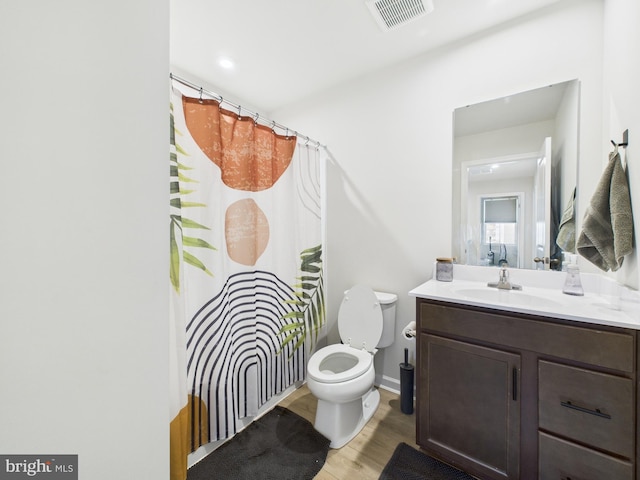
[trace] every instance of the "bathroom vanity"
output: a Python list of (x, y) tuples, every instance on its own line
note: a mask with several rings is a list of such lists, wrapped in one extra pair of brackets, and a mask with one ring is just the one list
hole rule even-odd
[[(455, 281), (448, 285), (432, 280), (410, 292), (416, 297), (417, 387), (417, 442), (427, 453), (482, 479), (627, 480), (640, 479), (638, 459), (638, 332), (640, 319), (608, 307), (599, 296), (589, 294), (579, 298), (553, 297), (555, 291), (524, 287), (525, 296), (513, 296), (517, 292), (487, 290), (487, 300), (481, 297), (487, 284)], [(539, 306), (535, 301), (540, 294)]]

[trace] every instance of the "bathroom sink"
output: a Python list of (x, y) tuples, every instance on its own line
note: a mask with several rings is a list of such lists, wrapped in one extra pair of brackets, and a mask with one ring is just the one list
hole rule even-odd
[(454, 264), (454, 278), (451, 282), (439, 281), (433, 278), (410, 291), (410, 295), (422, 299), (524, 314), (538, 315), (551, 318), (640, 330), (640, 293), (622, 286), (613, 279), (604, 278), (598, 274), (584, 273), (582, 277), (584, 296), (567, 295), (562, 292), (565, 276), (557, 272), (550, 271), (520, 270), (514, 271), (509, 281), (522, 286), (522, 290), (501, 290), (486, 285), (499, 279), (496, 270), (485, 267)]
[(560, 303), (538, 295), (532, 295), (516, 290), (502, 290), (489, 287), (479, 288), (464, 288), (455, 290), (456, 294), (469, 299), (479, 300), (490, 303), (500, 303), (514, 306), (529, 307), (536, 306), (534, 307), (548, 308), (561, 307)]

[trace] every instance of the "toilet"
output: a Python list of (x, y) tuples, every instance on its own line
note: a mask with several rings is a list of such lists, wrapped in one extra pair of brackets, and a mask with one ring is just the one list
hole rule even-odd
[(395, 329), (395, 314), (397, 295), (389, 293), (375, 292), (369, 287), (364, 285), (356, 285), (345, 292), (338, 314), (338, 327), (342, 343), (327, 346), (314, 353), (309, 360), (307, 368), (307, 386), (318, 401), (314, 428), (329, 439), (331, 448), (341, 448), (357, 435), (375, 412), (380, 400), (379, 392), (374, 387), (375, 372), (373, 358), (378, 348), (388, 347), (394, 341)]

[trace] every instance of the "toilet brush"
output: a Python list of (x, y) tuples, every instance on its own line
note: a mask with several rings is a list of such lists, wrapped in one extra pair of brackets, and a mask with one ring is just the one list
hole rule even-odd
[(413, 403), (414, 377), (414, 366), (408, 362), (408, 348), (404, 348), (404, 363), (400, 363), (400, 382), (401, 396), (400, 394), (401, 411), (406, 414), (412, 414), (414, 410)]

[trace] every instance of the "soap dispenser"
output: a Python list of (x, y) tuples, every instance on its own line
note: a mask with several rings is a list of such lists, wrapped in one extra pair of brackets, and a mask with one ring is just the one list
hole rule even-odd
[(579, 296), (584, 296), (584, 291), (581, 282), (580, 273), (579, 268), (577, 264), (577, 255), (573, 254), (574, 255), (568, 255), (569, 259), (569, 262), (566, 267), (566, 278), (565, 283), (563, 289), (563, 293), (570, 295)]

